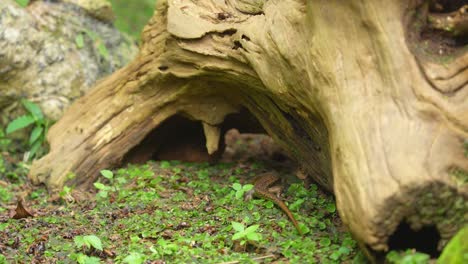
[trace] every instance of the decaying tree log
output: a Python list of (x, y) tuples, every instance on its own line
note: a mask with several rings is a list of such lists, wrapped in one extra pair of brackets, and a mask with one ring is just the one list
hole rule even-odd
[[(138, 57), (126, 67), (107, 78), (74, 104), (51, 130), (48, 136), (52, 152), (32, 165), (30, 177), (36, 183), (45, 183), (52, 192), (59, 190), (67, 180), (67, 173), (72, 172), (76, 175), (68, 184), (86, 185), (94, 181), (99, 170), (116, 166), (135, 157), (146, 159), (170, 154), (183, 155), (185, 145), (192, 150), (206, 144), (206, 158), (213, 158), (223, 148), (219, 141), (230, 126), (251, 132), (266, 131), (295, 159), (312, 178), (335, 194), (340, 215), (356, 238), (369, 248), (380, 251), (388, 249), (400, 226), (406, 223), (413, 230), (431, 226), (442, 238), (439, 246), (467, 221), (468, 189), (465, 181), (456, 175), (466, 175), (468, 160), (463, 151), (468, 137), (468, 57), (466, 44), (438, 33), (427, 22), (429, 8), (422, 0), (400, 1), (261, 0), (193, 1), (158, 0), (156, 13), (142, 32), (143, 43)], [(169, 133), (179, 126), (190, 128), (194, 133)]]

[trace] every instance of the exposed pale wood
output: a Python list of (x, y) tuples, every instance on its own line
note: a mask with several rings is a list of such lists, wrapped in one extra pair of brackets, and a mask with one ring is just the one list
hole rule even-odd
[[(425, 225), (435, 225), (445, 240), (466, 223), (468, 187), (449, 172), (455, 168), (468, 171), (468, 159), (464, 156), (463, 144), (468, 135), (468, 94), (465, 55), (456, 56), (446, 67), (455, 74), (438, 73), (439, 69), (413, 53), (406, 37), (407, 24), (415, 9), (422, 8), (421, 1), (329, 1), (281, 0), (259, 1), (192, 1), (158, 0), (156, 13), (144, 30), (140, 54), (130, 65), (103, 81), (88, 94), (76, 102), (49, 133), (51, 153), (33, 164), (30, 178), (37, 183), (46, 183), (51, 191), (58, 191), (67, 179), (66, 174), (73, 171), (76, 175), (71, 183), (82, 184), (91, 183), (101, 169), (118, 165), (122, 158), (165, 120), (177, 114), (204, 124), (212, 132), (222, 128), (224, 119), (231, 114), (246, 110), (257, 118), (263, 128), (321, 185), (335, 193), (339, 212), (344, 222), (361, 243), (375, 250), (386, 250), (388, 238), (402, 221), (406, 221), (415, 229)], [(445, 83), (440, 89), (431, 78), (442, 75)], [(214, 150), (213, 141), (215, 133), (207, 133), (209, 149)], [(233, 126), (244, 126), (242, 120), (237, 120)]]

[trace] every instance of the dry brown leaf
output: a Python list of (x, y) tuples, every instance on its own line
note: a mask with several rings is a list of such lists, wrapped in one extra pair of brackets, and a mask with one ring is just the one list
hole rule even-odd
[(15, 210), (15, 215), (11, 218), (16, 219), (20, 219), (29, 217), (33, 217), (33, 215), (31, 214), (23, 207), (22, 202), (21, 200), (18, 200), (17, 207)]

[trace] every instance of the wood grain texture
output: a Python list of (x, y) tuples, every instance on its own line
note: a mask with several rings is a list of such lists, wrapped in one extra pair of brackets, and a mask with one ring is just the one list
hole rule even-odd
[[(100, 83), (89, 93), (75, 103), (48, 134), (52, 152), (32, 165), (31, 178), (35, 183), (45, 183), (51, 191), (59, 191), (67, 179), (67, 172), (75, 173), (74, 184), (88, 184), (93, 182), (101, 169), (118, 165), (123, 156), (168, 118), (177, 114), (208, 125), (215, 131), (227, 116), (245, 109), (258, 119), (264, 130), (288, 152), (316, 182), (335, 194), (340, 215), (357, 240), (375, 250), (388, 250), (387, 240), (403, 220), (415, 229), (428, 225), (436, 226), (442, 237), (441, 245), (466, 223), (468, 186), (450, 173), (454, 169), (468, 171), (468, 160), (464, 154), (463, 144), (468, 137), (468, 76), (462, 73), (467, 65), (464, 53), (445, 58), (445, 74), (440, 68), (442, 64), (433, 59), (430, 64), (417, 51), (417, 44), (411, 45), (408, 30), (414, 14), (425, 8), (421, 1), (334, 1), (324, 0), (216, 1), (212, 0), (194, 1), (158, 0), (156, 13), (142, 32), (143, 43), (138, 57), (126, 67)], [(456, 89), (435, 87), (431, 79), (439, 70), (445, 84), (452, 82)], [(207, 141), (212, 149), (218, 134), (212, 133)]]

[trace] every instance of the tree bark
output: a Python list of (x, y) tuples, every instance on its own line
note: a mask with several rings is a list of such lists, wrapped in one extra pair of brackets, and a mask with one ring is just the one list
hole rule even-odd
[[(45, 183), (51, 191), (58, 191), (68, 179), (67, 174), (72, 171), (76, 176), (66, 184), (87, 185), (94, 181), (100, 169), (116, 167), (134, 151), (147, 158), (165, 154), (161, 145), (186, 141), (198, 147), (206, 144), (211, 157), (223, 148), (218, 142), (228, 127), (240, 127), (246, 131), (266, 131), (291, 155), (314, 180), (335, 194), (340, 215), (353, 234), (362, 244), (373, 250), (388, 250), (390, 237), (404, 221), (414, 230), (433, 225), (442, 237), (439, 247), (467, 222), (468, 190), (465, 180), (468, 162), (463, 150), (468, 136), (468, 56), (465, 44), (448, 45), (435, 39), (426, 39), (428, 6), (421, 1), (344, 1), (306, 0), (192, 1), (159, 0), (155, 14), (143, 31), (143, 44), (136, 59), (126, 67), (101, 82), (89, 93), (74, 104), (51, 130), (48, 136), (52, 152), (32, 165), (30, 177), (36, 183)], [(163, 131), (173, 123), (186, 125), (196, 123), (207, 139), (185, 134), (173, 138)]]

